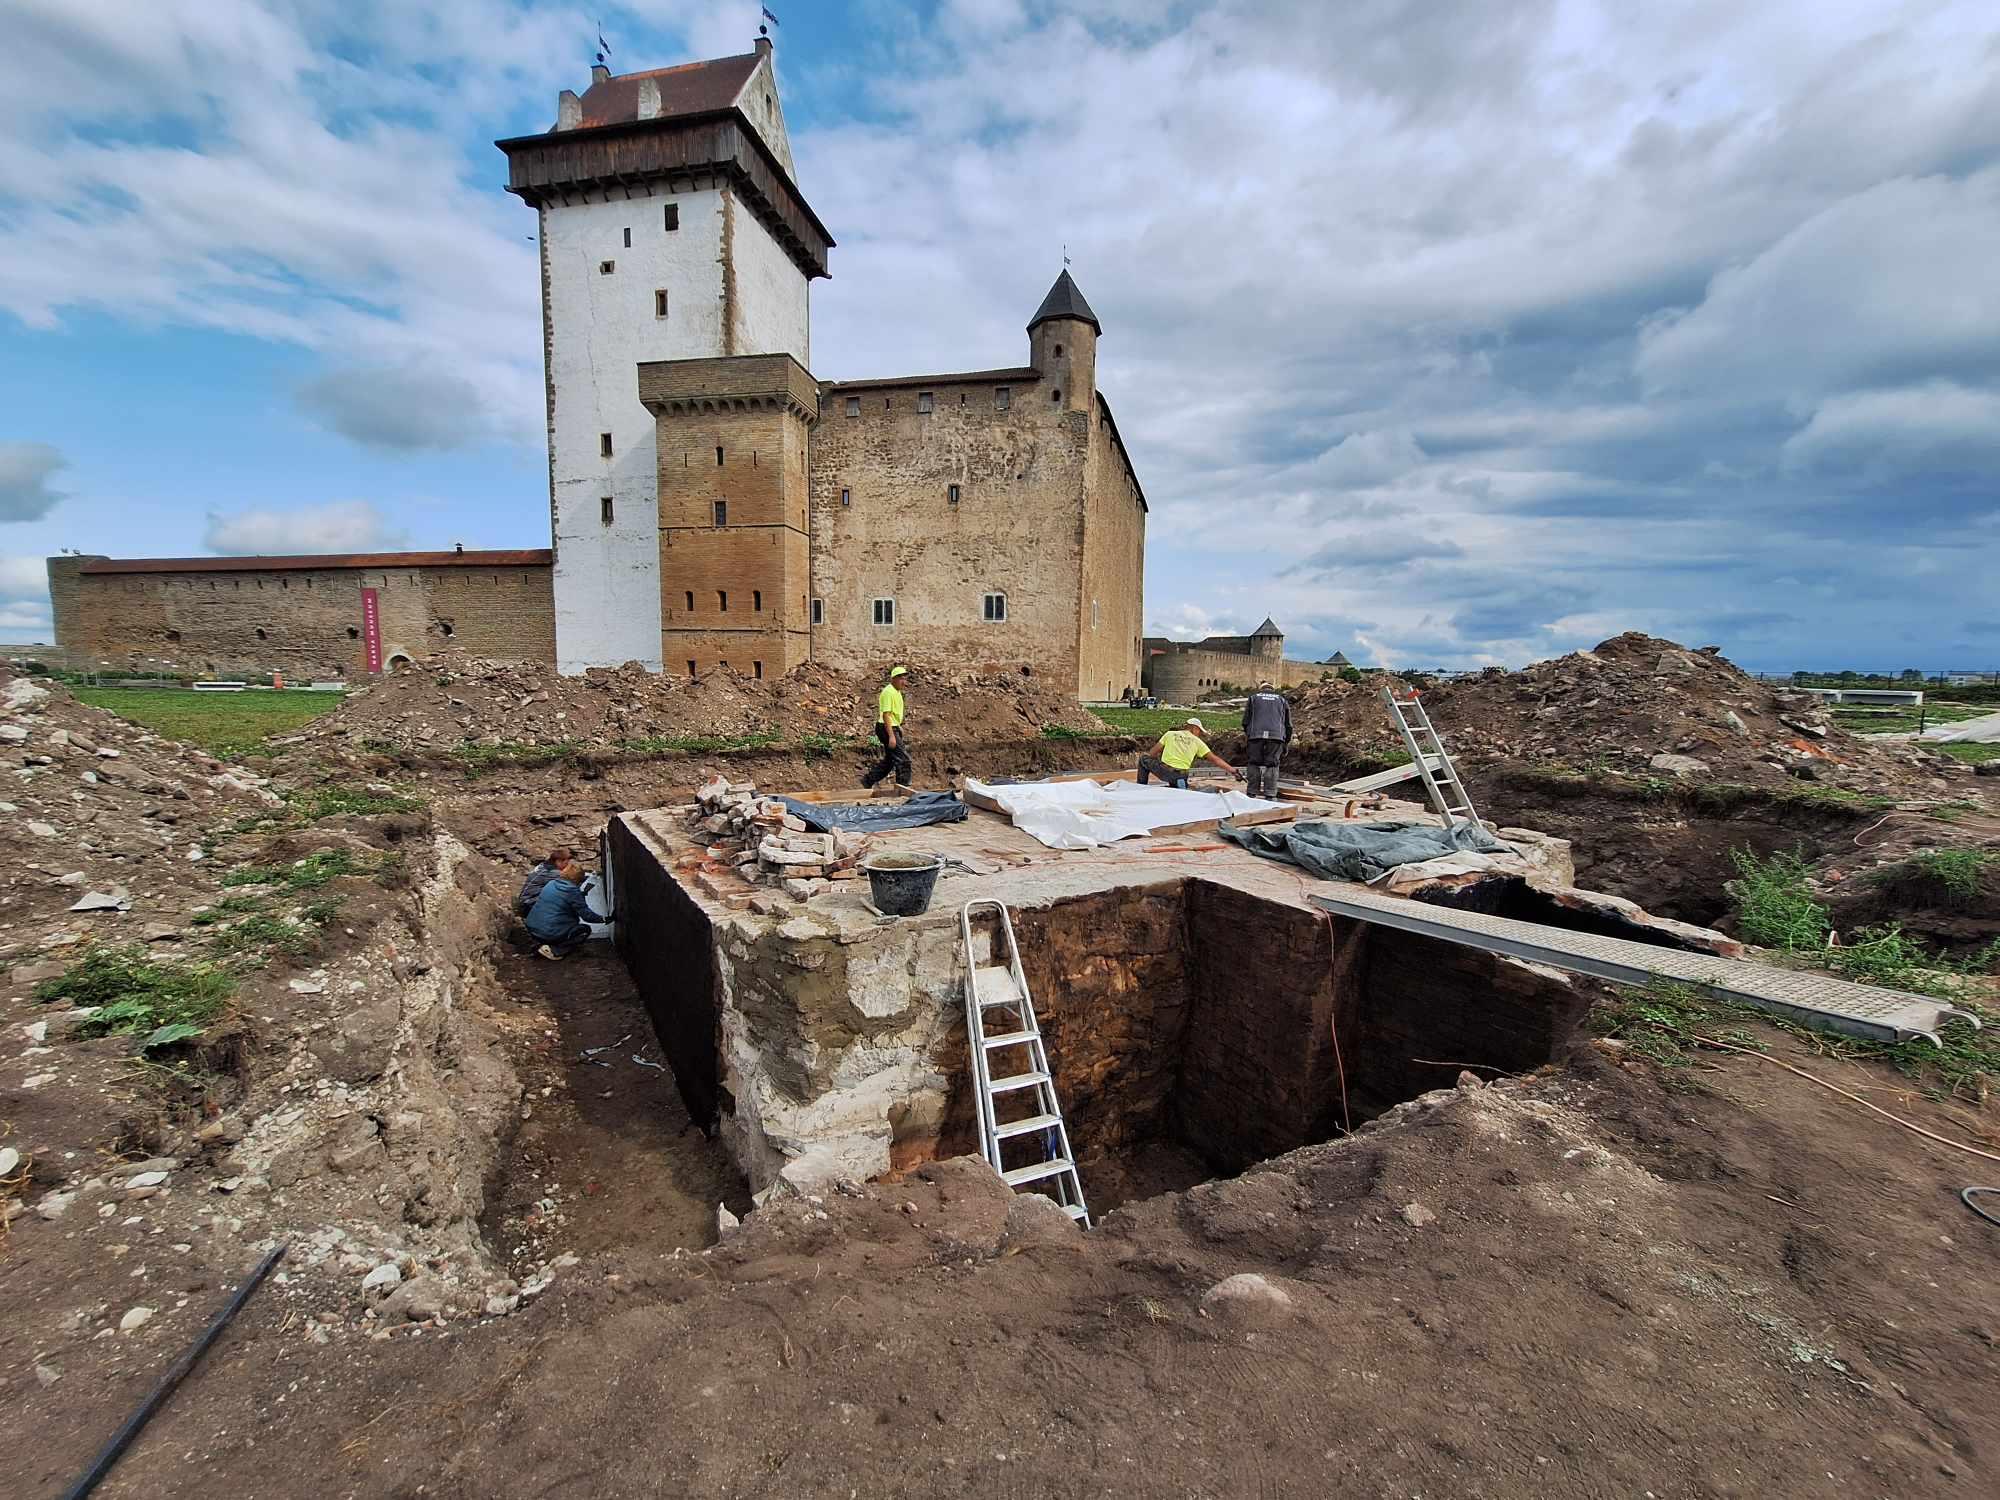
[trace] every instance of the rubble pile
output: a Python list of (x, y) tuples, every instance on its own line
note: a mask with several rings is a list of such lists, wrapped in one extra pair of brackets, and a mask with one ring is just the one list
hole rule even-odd
[[(451, 652), (405, 667), (349, 694), (342, 707), (286, 742), (319, 745), (334, 741), (406, 751), (441, 750), (460, 745), (583, 745), (605, 748), (661, 741), (763, 737), (790, 743), (806, 736), (857, 739), (869, 731), (879, 679), (810, 662), (776, 678), (745, 677), (725, 667), (694, 678), (648, 672), (636, 662), (566, 677), (547, 664), (493, 661)], [(1023, 673), (916, 673), (908, 686), (911, 722), (927, 743), (976, 743), (1037, 737), (1047, 724), (1091, 732), (1104, 727), (1068, 694)]]
[[(1863, 739), (1834, 726), (1814, 695), (1775, 688), (1744, 673), (1711, 648), (1691, 650), (1665, 640), (1630, 631), (1584, 650), (1512, 671), (1495, 668), (1425, 688), (1422, 701), (1456, 757), (1468, 768), (1505, 761), (1630, 774), (1774, 785), (1796, 778), (1874, 792), (1926, 796), (1970, 776), (1967, 768), (1919, 744)], [(1370, 673), (1357, 683), (1331, 679), (1307, 686), (1295, 699), (1294, 718), (1301, 745), (1317, 743), (1359, 756), (1384, 756), (1404, 750), (1380, 696), (1382, 685), (1410, 686), (1390, 674)]]
[[(840, 830), (824, 833), (811, 830), (779, 799), (760, 796), (751, 782), (730, 782), (718, 776), (698, 789), (696, 801), (681, 808), (691, 830), (708, 841), (702, 866), (694, 872), (697, 882), (718, 898), (741, 893), (730, 887), (728, 875), (750, 884), (776, 885), (787, 898), (803, 901), (829, 888), (831, 883), (859, 879), (861, 861), (871, 845), (867, 835)], [(776, 908), (768, 893), (750, 899), (751, 908), (767, 912)]]
[(61, 950), (87, 940), (164, 943), (180, 937), (180, 920), (212, 894), (203, 839), (214, 826), (282, 805), (262, 779), (189, 746), (159, 737), (112, 713), (80, 703), (61, 687), (30, 676), (0, 676), (0, 748), (13, 775), (0, 792), (0, 893), (11, 918), (0, 960), (29, 951)]

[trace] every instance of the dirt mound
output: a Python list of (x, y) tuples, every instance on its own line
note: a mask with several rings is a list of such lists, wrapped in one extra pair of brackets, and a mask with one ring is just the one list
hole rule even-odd
[[(1753, 679), (1711, 649), (1689, 650), (1673, 642), (1631, 631), (1581, 651), (1512, 671), (1497, 668), (1428, 686), (1422, 699), (1452, 749), (1466, 767), (1508, 761), (1588, 770), (1777, 786), (1797, 777), (1856, 790), (1903, 796), (1935, 795), (1950, 787), (1974, 785), (1966, 768), (1914, 744), (1864, 740), (1832, 725), (1818, 699)], [(1294, 714), (1302, 747), (1316, 742), (1361, 757), (1386, 755), (1403, 749), (1379, 695), (1382, 684), (1410, 685), (1392, 675), (1375, 673), (1354, 684), (1334, 679), (1308, 686), (1297, 697)]]
[[(878, 680), (808, 662), (781, 678), (748, 678), (723, 668), (692, 679), (648, 672), (636, 662), (568, 677), (543, 664), (491, 661), (450, 653), (400, 670), (349, 696), (341, 709), (296, 737), (295, 743), (320, 744), (333, 740), (405, 750), (442, 749), (460, 744), (519, 745), (585, 744), (605, 747), (653, 741), (767, 738), (791, 743), (808, 737), (857, 738), (869, 732)], [(907, 690), (913, 741), (973, 743), (1037, 737), (1046, 724), (1087, 731), (1103, 728), (1067, 694), (1021, 674), (918, 674)]]
[(181, 743), (159, 737), (112, 713), (79, 703), (62, 687), (34, 677), (0, 675), (0, 742), (15, 773), (0, 804), (0, 888), (10, 915), (8, 941), (0, 950), (0, 960), (88, 937), (120, 942), (140, 940), (147, 926), (178, 914), (186, 892), (209, 884), (203, 837), (212, 826), (230, 819), (269, 811), (281, 801), (259, 778)]

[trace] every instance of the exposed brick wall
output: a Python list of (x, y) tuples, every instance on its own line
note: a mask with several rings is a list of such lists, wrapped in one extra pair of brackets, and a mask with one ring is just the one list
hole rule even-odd
[(227, 675), (281, 672), (298, 679), (365, 676), (367, 664), (361, 617), (363, 587), (377, 588), (385, 662), (398, 653), (418, 660), (450, 644), (477, 655), (504, 659), (553, 661), (554, 626), (550, 571), (546, 565), (421, 568), (351, 568), (91, 575), (76, 571), (74, 558), (50, 560), (60, 645), (77, 657), (112, 664), (155, 665), (191, 672)]

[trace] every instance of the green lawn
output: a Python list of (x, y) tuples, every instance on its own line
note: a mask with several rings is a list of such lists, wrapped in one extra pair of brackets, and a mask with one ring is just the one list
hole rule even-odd
[(1948, 742), (1934, 746), (1940, 751), (1966, 763), (1975, 765), (2000, 757), (2000, 742)]
[(330, 692), (270, 691), (234, 693), (203, 693), (182, 689), (74, 688), (77, 700), (109, 710), (165, 736), (202, 747), (220, 755), (255, 750), (267, 736), (291, 731), (339, 706), (344, 695)]
[(1192, 711), (1183, 709), (1152, 709), (1099, 708), (1091, 710), (1115, 731), (1154, 738), (1169, 729), (1181, 727), (1191, 713), (1202, 720), (1207, 732), (1214, 734), (1240, 729), (1244, 718), (1241, 710)]
[[(1848, 731), (1859, 734), (1915, 733), (1920, 728), (1919, 710), (1903, 708), (1885, 709), (1835, 706), (1830, 709), (1831, 721)], [(1991, 707), (1976, 707), (1948, 704), (1928, 706), (1921, 721), (1931, 725), (1955, 722), (1978, 717), (1994, 711)]]

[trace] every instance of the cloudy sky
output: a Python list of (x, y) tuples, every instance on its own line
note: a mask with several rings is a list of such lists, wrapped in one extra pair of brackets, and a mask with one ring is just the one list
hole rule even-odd
[[(815, 374), (840, 378), (1008, 364), (1025, 356), (1024, 324), (1068, 251), (1105, 328), (1099, 371), (1150, 497), (1148, 629), (1186, 637), (1278, 619), (1293, 651), (1405, 666), (1521, 663), (1634, 627), (1724, 649), (1750, 667), (2000, 665), (2000, 7), (1987, 0), (1564, 0), (1095, 0), (779, 1), (778, 60), (802, 189), (840, 243), (813, 297)], [(547, 128), (559, 88), (583, 86), (600, 18), (621, 71), (748, 50), (758, 5), (659, 0), (579, 5), (509, 0), (0, 0), (0, 639), (47, 630), (41, 557), (63, 546), (126, 555), (547, 543), (535, 216), (507, 194), (495, 137)]]

